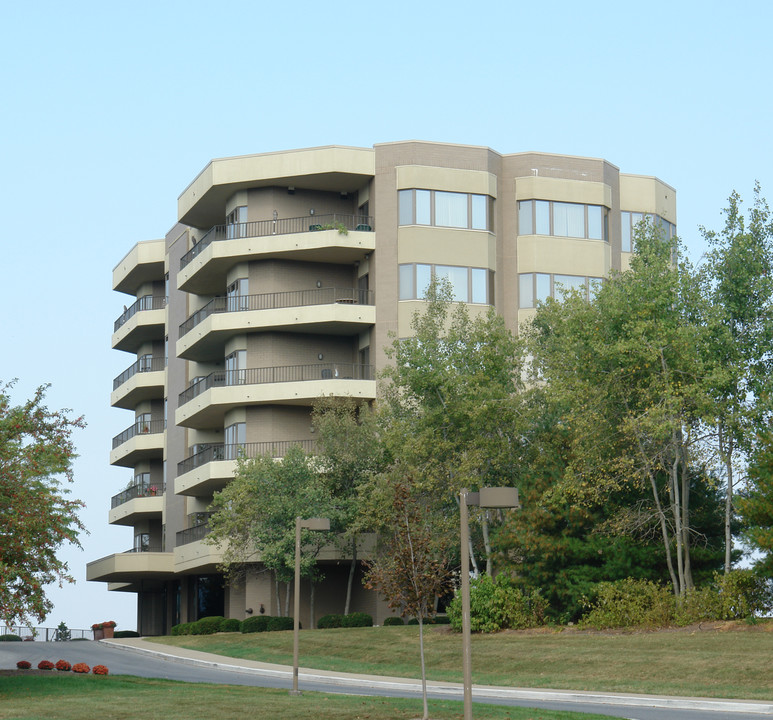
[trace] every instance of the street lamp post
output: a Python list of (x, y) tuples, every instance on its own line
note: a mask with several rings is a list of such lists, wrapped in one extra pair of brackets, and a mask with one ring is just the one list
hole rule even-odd
[(330, 522), (329, 518), (314, 518), (304, 519), (296, 516), (295, 537), (295, 567), (294, 590), (294, 627), (293, 650), (293, 681), (290, 695), (299, 695), (302, 693), (298, 688), (299, 648), (300, 580), (301, 533), (302, 528), (314, 530), (330, 530)]
[(469, 570), (469, 541), (468, 506), (472, 505), (484, 508), (520, 508), (517, 488), (507, 487), (486, 487), (477, 492), (470, 492), (465, 488), (460, 491), (461, 552), (461, 576), (463, 643), (464, 720), (472, 720), (472, 691), (471, 646), (470, 597)]

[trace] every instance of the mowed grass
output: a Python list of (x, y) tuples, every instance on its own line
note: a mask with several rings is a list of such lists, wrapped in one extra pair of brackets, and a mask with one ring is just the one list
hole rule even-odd
[[(0, 717), (4, 720), (126, 720), (140, 718), (147, 720), (184, 718), (188, 720), (243, 720), (247, 717), (276, 720), (349, 720), (407, 720), (421, 716), (421, 700), (385, 699), (314, 693), (305, 693), (300, 697), (290, 697), (287, 691), (238, 686), (201, 684), (147, 679), (128, 676), (25, 676), (20, 672), (18, 676), (0, 678)], [(609, 720), (606, 716), (557, 711), (502, 707), (476, 704), (473, 712), (477, 720)], [(463, 714), (462, 703), (430, 700), (430, 717), (437, 720), (458, 720)]]
[[(751, 626), (740, 623), (725, 623), (706, 629), (629, 633), (593, 633), (555, 630), (536, 633), (507, 632), (491, 635), (472, 636), (473, 683), (519, 687), (773, 700), (773, 674), (766, 670), (773, 666), (773, 621)], [(300, 666), (327, 670), (415, 678), (420, 676), (417, 626), (301, 631)], [(157, 642), (233, 657), (282, 664), (292, 664), (292, 631), (249, 634), (231, 633), (214, 635), (152, 638)], [(430, 626), (424, 634), (429, 679), (462, 682), (461, 637), (445, 627)]]

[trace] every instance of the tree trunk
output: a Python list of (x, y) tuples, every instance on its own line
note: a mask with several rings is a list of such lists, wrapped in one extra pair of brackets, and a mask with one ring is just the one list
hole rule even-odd
[(309, 629), (315, 629), (315, 620), (314, 622), (315, 614), (315, 588), (316, 584), (310, 580), (310, 612)]
[(679, 475), (680, 453), (680, 447), (676, 441), (676, 433), (672, 433), (672, 446), (674, 455), (672, 459), (668, 475), (671, 500), (671, 513), (674, 523), (674, 536), (676, 543), (677, 569), (680, 589), (679, 596), (683, 595), (685, 589), (683, 536), (682, 531), (680, 479)]
[(350, 611), (351, 598), (357, 562), (357, 537), (356, 535), (352, 537), (352, 558), (349, 570), (345, 600), (344, 615), (348, 615)]
[(274, 571), (275, 587), (276, 603), (277, 613), (282, 614), (282, 609), (280, 591), (280, 582), (278, 574), (276, 571)]
[(291, 588), (291, 582), (287, 582), (285, 585), (286, 592), (285, 593), (285, 604), (283, 616), (289, 617), (289, 611)]
[(690, 544), (690, 522), (689, 505), (690, 495), (689, 472), (686, 449), (682, 446), (682, 466), (681, 470), (682, 490), (681, 501), (682, 499), (682, 523), (685, 581), (687, 590), (693, 589), (694, 585), (692, 576)]
[(482, 516), (481, 522), (483, 539), (486, 556), (486, 572), (489, 577), (493, 577), (492, 571), (491, 550), (489, 531), (489, 512), (485, 511)]
[(656, 480), (654, 474), (650, 471), (648, 474), (660, 525), (662, 538), (663, 539), (667, 565), (672, 583), (674, 594), (678, 597), (680, 590), (678, 578), (674, 570), (671, 549), (671, 545), (666, 518), (659, 496)]
[(423, 636), (423, 613), (419, 611), (418, 616), (420, 643), (421, 674), (422, 682), (423, 712), (422, 720), (428, 720), (428, 705), (427, 696), (426, 675)]
[(724, 570), (725, 574), (729, 573), (731, 569), (731, 562), (733, 546), (733, 542), (731, 529), (734, 487), (733, 464), (732, 460), (733, 448), (732, 438), (728, 438), (724, 444), (722, 441), (722, 432), (720, 428), (720, 450), (722, 453), (722, 446), (725, 445), (724, 457), (726, 466), (727, 484), (725, 502), (725, 516), (724, 520), (725, 528), (725, 551)]

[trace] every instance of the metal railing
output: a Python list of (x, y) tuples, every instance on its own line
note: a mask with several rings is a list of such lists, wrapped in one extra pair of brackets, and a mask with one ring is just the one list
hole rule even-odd
[(166, 366), (167, 362), (166, 358), (160, 357), (143, 356), (130, 366), (114, 379), (113, 384), (113, 390), (117, 390), (120, 386), (136, 374), (144, 372), (148, 372), (164, 370)]
[(217, 225), (211, 228), (180, 260), (180, 270), (184, 268), (207, 247), (213, 242), (246, 238), (266, 237), (275, 235), (294, 234), (305, 232), (326, 230), (337, 230), (345, 234), (351, 231), (373, 232), (374, 217), (354, 214), (330, 213), (332, 214), (312, 215), (289, 218), (255, 221), (241, 223)]
[(111, 498), (111, 510), (133, 499), (141, 497), (154, 497), (163, 495), (165, 488), (164, 483), (138, 483), (127, 488)]
[(178, 462), (177, 469), (177, 476), (181, 475), (210, 462), (225, 460), (234, 460), (240, 457), (253, 458), (264, 455), (274, 458), (283, 458), (291, 446), (298, 445), (307, 452), (313, 451), (315, 444), (314, 440), (293, 440), (288, 441), (271, 441), (237, 444), (213, 444)]
[(365, 365), (353, 363), (319, 363), (307, 365), (267, 367), (238, 370), (217, 371), (196, 380), (178, 396), (178, 408), (213, 387), (227, 387), (232, 386), (334, 379), (348, 379), (369, 380), (374, 377), (372, 365)]
[[(28, 625), (0, 625), (0, 635), (10, 634), (19, 636), (25, 641), (59, 641), (59, 628), (35, 627)], [(89, 639), (93, 639), (93, 631), (90, 629), (68, 629), (70, 636), (70, 640)]]
[(203, 539), (209, 532), (209, 523), (204, 523), (181, 531), (176, 532), (176, 546), (179, 546), (191, 543)]
[(147, 295), (140, 298), (123, 312), (114, 323), (114, 333), (119, 329), (132, 317), (139, 311), (162, 309), (166, 307), (167, 300), (166, 297), (159, 297)]
[(136, 547), (133, 547), (122, 552), (126, 553), (134, 553), (157, 552), (163, 552), (164, 550), (160, 543), (149, 543), (144, 545)]
[(329, 287), (241, 296), (216, 297), (194, 313), (179, 326), (179, 337), (181, 338), (209, 316), (219, 313), (237, 312), (332, 304), (351, 304), (374, 305), (374, 291), (350, 287), (344, 288)]
[(136, 422), (121, 433), (113, 438), (112, 443), (113, 450), (136, 435), (145, 434), (155, 434), (164, 432), (166, 425), (165, 421), (163, 420), (140, 421)]

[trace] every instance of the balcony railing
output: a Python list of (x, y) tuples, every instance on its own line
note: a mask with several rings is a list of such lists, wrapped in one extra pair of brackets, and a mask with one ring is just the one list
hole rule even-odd
[(137, 373), (157, 371), (164, 370), (167, 363), (166, 358), (158, 357), (144, 356), (130, 366), (114, 379), (113, 386), (113, 390), (117, 390), (122, 384), (126, 382)]
[(297, 440), (295, 441), (271, 441), (237, 444), (213, 444), (201, 449), (197, 452), (178, 463), (177, 476), (181, 475), (210, 462), (225, 460), (234, 460), (240, 457), (254, 458), (264, 454), (273, 458), (284, 457), (291, 446), (300, 445), (307, 453), (314, 449), (314, 440)]
[(121, 433), (113, 438), (112, 443), (112, 448), (115, 449), (136, 435), (145, 434), (155, 434), (164, 432), (166, 425), (165, 421), (163, 420), (140, 421), (136, 422)]
[(162, 309), (166, 306), (167, 301), (166, 297), (156, 297), (151, 295), (147, 295), (140, 298), (123, 312), (114, 323), (114, 332), (118, 331), (125, 323), (139, 311)]
[(164, 550), (160, 543), (148, 543), (140, 546), (134, 547), (123, 552), (128, 553), (133, 553), (156, 552), (163, 552)]
[(207, 247), (213, 242), (244, 238), (266, 237), (274, 235), (295, 234), (304, 232), (334, 229), (340, 232), (357, 231), (372, 232), (374, 224), (373, 217), (360, 215), (334, 213), (330, 214), (303, 216), (299, 217), (220, 225), (212, 227), (180, 260), (180, 270), (184, 268)]
[(374, 291), (356, 288), (340, 288), (330, 287), (242, 296), (216, 297), (197, 311), (179, 326), (179, 338), (183, 336), (212, 314), (249, 311), (332, 304), (353, 304), (374, 305)]
[(216, 371), (207, 376), (197, 379), (178, 396), (178, 408), (211, 388), (272, 383), (297, 382), (330, 379), (348, 379), (369, 380), (373, 378), (373, 366), (351, 363), (318, 363), (310, 365), (268, 367), (237, 370)]
[(112, 497), (111, 502), (111, 510), (133, 499), (141, 497), (153, 497), (163, 495), (165, 488), (163, 483), (139, 483), (129, 487), (120, 493)]
[(204, 523), (181, 531), (176, 532), (176, 546), (180, 546), (201, 540), (209, 533), (209, 523)]

